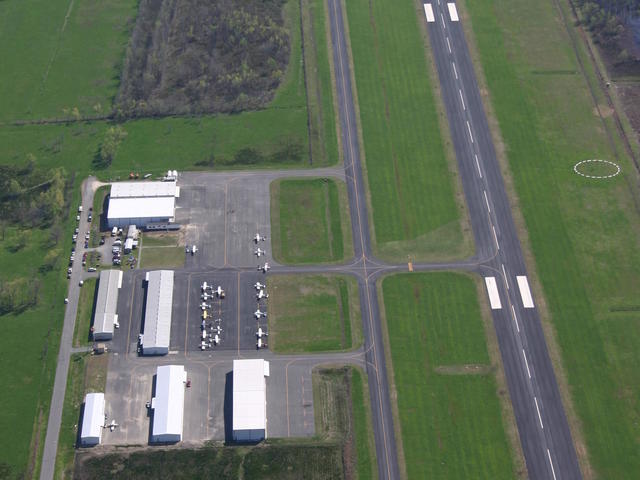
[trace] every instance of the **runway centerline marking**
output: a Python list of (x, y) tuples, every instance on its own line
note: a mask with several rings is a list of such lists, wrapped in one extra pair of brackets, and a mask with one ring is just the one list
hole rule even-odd
[(432, 6), (429, 2), (424, 4), (424, 9), (427, 22), (431, 23), (435, 22), (435, 19)]
[(499, 245), (495, 228), (496, 227), (492, 225), (493, 234), (497, 249), (499, 250), (500, 249)]
[(501, 266), (502, 270), (506, 285), (506, 286), (509, 291), (509, 283), (507, 277), (506, 271), (504, 265), (505, 264), (501, 264)]
[(528, 282), (527, 277), (525, 276), (518, 276), (516, 277), (520, 292), (524, 308), (535, 308)]
[(519, 326), (516, 313), (513, 305), (511, 305), (512, 314), (516, 327), (518, 334), (520, 331)]
[(459, 93), (463, 109), (464, 110), (466, 110), (465, 102), (464, 101), (461, 89), (459, 89)]
[(475, 158), (476, 165), (478, 173), (481, 179), (484, 177), (482, 177), (482, 173), (481, 171), (477, 154), (474, 154)]
[(491, 210), (489, 204), (487, 194), (485, 189), (484, 192), (484, 196), (488, 212), (491, 213)]
[(446, 26), (443, 15), (442, 13), (440, 14), (443, 27), (444, 28), (446, 29)]
[(528, 376), (531, 380), (531, 375), (527, 359), (524, 348), (523, 350), (522, 348), (522, 352), (526, 368), (528, 375)]
[(495, 310), (503, 308), (502, 307), (495, 277), (485, 277), (485, 281), (489, 297), (491, 309)]
[(551, 458), (549, 449), (547, 449), (548, 459), (550, 464), (553, 477), (554, 480), (557, 480), (552, 460)]
[(446, 37), (446, 40), (448, 48), (449, 53), (452, 53), (451, 45), (450, 44), (449, 37)]
[(469, 135), (472, 143), (474, 143), (473, 135), (472, 134), (469, 121), (467, 119), (466, 124), (468, 128)]
[(449, 3), (447, 4), (448, 8), (450, 17), (452, 22), (457, 22), (460, 20), (459, 19), (455, 3)]
[(537, 412), (538, 417), (539, 419), (540, 425), (542, 429), (544, 428), (543, 423), (541, 417), (539, 406), (537, 401), (537, 397), (534, 396), (534, 400)]
[(458, 75), (456, 67), (455, 62), (452, 62), (452, 65), (454, 73), (456, 80), (458, 80)]

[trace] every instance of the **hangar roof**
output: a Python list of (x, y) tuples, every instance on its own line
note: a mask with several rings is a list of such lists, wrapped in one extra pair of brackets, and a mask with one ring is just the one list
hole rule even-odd
[(134, 219), (141, 218), (173, 218), (175, 207), (175, 197), (171, 196), (163, 196), (159, 197), (133, 197), (111, 198), (109, 201), (107, 219), (119, 218), (130, 218)]
[(269, 362), (262, 359), (243, 359), (233, 361), (233, 430), (255, 430), (266, 429), (266, 384), (265, 377), (269, 375)]
[(100, 272), (94, 320), (94, 334), (99, 333), (113, 333), (117, 306), (118, 295), (118, 291), (122, 283), (122, 270), (104, 270)]
[(157, 367), (156, 385), (155, 396), (152, 400), (152, 408), (154, 409), (153, 422), (153, 436), (158, 436), (166, 434), (175, 435), (182, 435), (183, 423), (185, 384), (187, 375), (183, 365), (165, 365)]
[(85, 397), (85, 406), (83, 416), (81, 434), (81, 439), (90, 438), (101, 438), (102, 430), (105, 420), (104, 414), (105, 406), (104, 393), (88, 393)]
[(119, 198), (148, 197), (163, 197), (167, 196), (172, 197), (176, 197), (178, 192), (176, 182), (116, 182), (111, 185), (110, 199)]
[(168, 349), (170, 340), (170, 334), (172, 310), (172, 303), (174, 276), (174, 272), (169, 270), (148, 271), (148, 278), (146, 298), (146, 310), (144, 324), (144, 332), (142, 342), (143, 351), (146, 348), (162, 347)]

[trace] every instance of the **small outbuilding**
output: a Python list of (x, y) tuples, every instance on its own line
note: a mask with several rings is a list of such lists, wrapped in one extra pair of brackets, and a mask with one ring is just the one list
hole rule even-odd
[(88, 393), (85, 397), (80, 440), (81, 445), (86, 447), (96, 445), (101, 442), (102, 433), (105, 420), (105, 402), (104, 393)]
[(269, 362), (262, 359), (244, 359), (233, 361), (233, 441), (238, 442), (257, 442), (267, 438), (266, 397), (266, 379), (269, 375)]
[(153, 417), (151, 443), (175, 443), (182, 440), (184, 407), (184, 399), (187, 377), (186, 372), (183, 365), (165, 365), (157, 367), (155, 393), (151, 403), (153, 411)]
[(99, 341), (110, 340), (113, 338), (114, 328), (118, 321), (118, 316), (116, 312), (119, 290), (122, 285), (122, 271), (118, 270), (104, 270), (100, 272), (96, 305), (94, 316), (93, 331), (92, 335), (94, 340)]
[(142, 334), (141, 347), (143, 355), (166, 355), (169, 351), (172, 311), (173, 301), (172, 303), (174, 280), (174, 272), (170, 270), (149, 271), (146, 276), (147, 285), (146, 298), (146, 309), (144, 319), (144, 333)]

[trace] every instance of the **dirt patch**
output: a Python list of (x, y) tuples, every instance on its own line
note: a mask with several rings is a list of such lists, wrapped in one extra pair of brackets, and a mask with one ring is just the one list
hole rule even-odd
[(606, 105), (597, 105), (599, 106), (593, 108), (593, 112), (594, 116), (602, 116), (603, 118), (607, 118), (611, 116), (614, 112), (614, 110), (608, 106)]
[(434, 367), (434, 372), (438, 374), (445, 375), (486, 375), (492, 372), (493, 368), (489, 365), (479, 364), (466, 364), (462, 365), (448, 365), (438, 366)]

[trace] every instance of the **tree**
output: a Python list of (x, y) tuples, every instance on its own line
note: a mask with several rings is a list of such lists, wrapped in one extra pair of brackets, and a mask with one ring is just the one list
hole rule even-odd
[(103, 166), (106, 167), (110, 166), (117, 152), (119, 146), (127, 135), (127, 132), (119, 125), (109, 127), (105, 133), (105, 136), (100, 149), (100, 158)]

